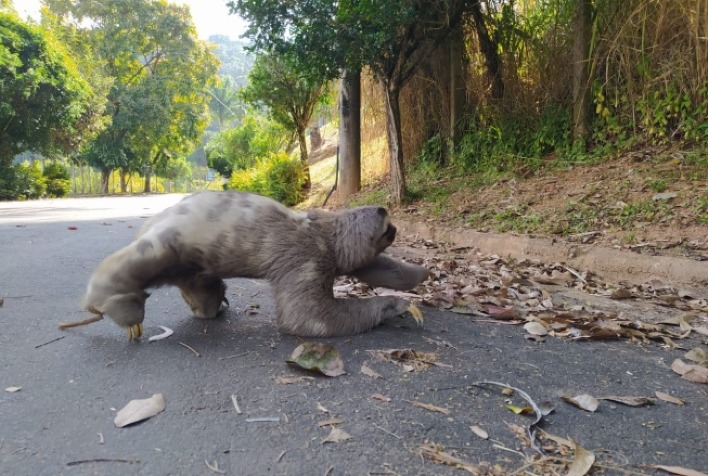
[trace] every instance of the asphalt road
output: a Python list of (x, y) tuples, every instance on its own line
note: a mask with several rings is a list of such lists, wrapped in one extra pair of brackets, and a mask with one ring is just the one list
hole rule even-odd
[[(669, 366), (682, 352), (622, 342), (573, 342), (552, 338), (539, 345), (524, 339), (522, 329), (424, 308), (426, 327), (418, 328), (403, 318), (356, 337), (321, 340), (339, 348), (348, 374), (335, 378), (319, 377), (286, 386), (273, 377), (310, 375), (283, 363), (302, 339), (279, 335), (272, 324), (273, 308), (267, 283), (247, 280), (230, 280), (227, 294), (232, 306), (219, 320), (194, 320), (174, 288), (157, 289), (147, 303), (145, 335), (161, 334), (160, 324), (174, 329), (174, 335), (158, 342), (128, 342), (126, 334), (109, 320), (65, 331), (57, 329), (58, 322), (87, 318), (78, 305), (91, 271), (107, 254), (130, 242), (144, 219), (178, 200), (179, 195), (59, 200), (22, 203), (0, 203), (0, 333), (0, 474), (5, 475), (249, 475), (434, 475), (467, 474), (463, 470), (425, 460), (418, 455), (419, 446), (433, 442), (465, 462), (498, 464), (503, 475), (525, 466), (523, 454), (532, 454), (509, 425), (526, 425), (531, 417), (510, 413), (506, 403), (524, 406), (522, 398), (503, 396), (498, 388), (472, 385), (479, 380), (500, 381), (526, 391), (536, 402), (551, 401), (556, 407), (540, 427), (553, 434), (572, 439), (597, 455), (596, 474), (660, 474), (646, 465), (675, 465), (708, 472), (708, 386), (682, 380)], [(653, 406), (633, 408), (603, 400), (595, 414), (565, 404), (559, 396), (569, 394), (654, 396), (656, 390), (683, 398), (687, 405), (680, 406), (660, 401)], [(151, 419), (127, 428), (114, 427), (115, 412), (133, 399), (147, 398), (155, 393), (163, 393), (167, 409)], [(405, 373), (399, 365), (378, 360), (368, 350), (406, 348), (436, 353), (441, 366)], [(352, 439), (336, 443), (321, 443), (332, 428), (317, 423), (336, 417)], [(412, 405), (413, 400), (447, 409), (448, 415)], [(471, 432), (472, 424), (484, 428), (491, 437), (485, 441)], [(382, 376), (377, 380), (360, 372), (364, 363)], [(391, 398), (390, 403), (372, 398), (375, 393)], [(238, 415), (230, 396), (235, 395), (242, 413)], [(279, 420), (247, 422), (247, 418), (277, 418)], [(3, 390), (9, 387), (22, 387), (15, 394)], [(700, 341), (683, 342), (688, 348)]]

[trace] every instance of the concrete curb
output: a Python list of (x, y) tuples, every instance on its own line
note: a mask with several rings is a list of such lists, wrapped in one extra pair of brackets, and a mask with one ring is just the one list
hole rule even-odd
[(517, 259), (535, 259), (547, 262), (559, 262), (578, 270), (591, 271), (610, 281), (624, 281), (634, 284), (643, 284), (654, 279), (670, 283), (675, 286), (687, 287), (704, 295), (708, 294), (708, 263), (679, 257), (653, 256), (642, 255), (631, 252), (598, 246), (564, 242), (548, 239), (496, 233), (484, 233), (461, 228), (454, 228), (396, 219), (395, 223), (402, 234), (415, 235), (419, 238), (448, 243), (463, 247), (473, 247), (485, 254), (490, 254)]

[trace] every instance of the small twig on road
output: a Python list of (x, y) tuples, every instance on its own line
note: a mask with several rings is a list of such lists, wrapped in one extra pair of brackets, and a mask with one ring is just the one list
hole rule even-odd
[(121, 459), (111, 458), (95, 458), (97, 459), (92, 459), (72, 461), (67, 463), (67, 466), (74, 466), (82, 464), (90, 463), (107, 462), (115, 462), (132, 464), (136, 463), (140, 463), (140, 460)]
[(60, 330), (64, 330), (68, 328), (76, 327), (90, 324), (102, 320), (103, 316), (100, 314), (99, 314), (87, 319), (76, 321), (67, 322), (63, 322), (59, 323), (58, 327)]
[(287, 452), (287, 450), (283, 450), (280, 454), (276, 459), (275, 462), (278, 463), (279, 463)]
[(250, 423), (269, 422), (275, 422), (279, 423), (280, 421), (280, 417), (255, 417), (253, 418), (248, 418), (247, 417), (246, 422)]
[(587, 281), (581, 276), (579, 272), (567, 266), (563, 266), (564, 270), (565, 269), (576, 277), (582, 282), (587, 285)]
[(61, 336), (36, 346), (35, 345), (35, 349), (37, 349), (52, 343), (62, 339), (66, 337), (67, 336)]
[(193, 348), (190, 346), (182, 342), (179, 342), (180, 345), (187, 348), (192, 351), (195, 355), (197, 357), (201, 357), (201, 354)]
[(231, 397), (231, 399), (236, 411), (238, 415), (242, 414), (242, 412), (239, 406), (236, 395), (232, 394)]
[(543, 415), (540, 409), (533, 399), (528, 394), (522, 390), (507, 384), (491, 381), (481, 381), (473, 383), (474, 386), (487, 385), (492, 385), (499, 386), (503, 388), (510, 388), (515, 391), (527, 401), (534, 411), (536, 415), (536, 420), (529, 424), (526, 428), (527, 435), (529, 438), (531, 448), (543, 456), (545, 456), (543, 449), (537, 444), (535, 427), (542, 421)]
[(218, 461), (216, 461), (212, 464), (210, 464), (208, 460), (205, 459), (204, 461), (207, 467), (212, 471), (221, 474), (225, 474), (225, 471), (220, 469), (218, 465)]
[(334, 466), (332, 465), (325, 471), (324, 476), (329, 476), (332, 472), (334, 470)]
[(375, 424), (373, 424), (374, 427), (400, 440), (402, 439), (402, 437), (382, 427)]
[(237, 358), (242, 357), (250, 353), (250, 351), (248, 351), (242, 353), (224, 357), (219, 357), (217, 360), (219, 361)]

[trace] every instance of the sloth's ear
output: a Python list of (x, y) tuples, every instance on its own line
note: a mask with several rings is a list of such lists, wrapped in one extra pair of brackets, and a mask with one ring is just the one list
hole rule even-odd
[(428, 278), (429, 274), (429, 270), (423, 266), (407, 263), (390, 257), (385, 255), (378, 255), (372, 262), (365, 266), (357, 269), (349, 274), (374, 287), (384, 287), (397, 290), (408, 290), (413, 288)]

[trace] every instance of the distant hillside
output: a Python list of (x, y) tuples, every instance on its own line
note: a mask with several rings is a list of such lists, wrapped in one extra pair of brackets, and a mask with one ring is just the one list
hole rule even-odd
[(254, 57), (244, 49), (247, 45), (247, 42), (240, 40), (233, 40), (224, 35), (211, 35), (208, 41), (215, 44), (217, 47), (215, 54), (218, 56), (222, 63), (219, 74), (223, 76), (230, 76), (234, 81), (237, 86), (243, 86), (246, 82), (247, 76), (253, 64)]

